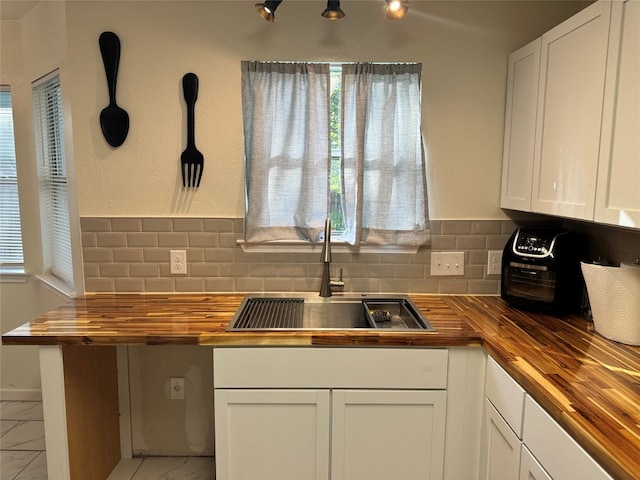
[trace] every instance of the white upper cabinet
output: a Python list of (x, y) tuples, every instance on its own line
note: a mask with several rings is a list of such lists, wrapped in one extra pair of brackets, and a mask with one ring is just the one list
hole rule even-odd
[(640, 229), (640, 2), (633, 0), (599, 0), (551, 30), (535, 41), (512, 53), (509, 58), (501, 196), (501, 207), (560, 216)]
[(503, 167), (501, 197), (501, 207), (506, 208), (529, 211), (531, 207), (531, 191), (532, 183), (535, 133), (541, 39), (539, 38), (509, 55), (505, 124), (505, 135), (503, 155)]
[(542, 36), (541, 54), (531, 210), (535, 212), (564, 216), (581, 219), (593, 219), (603, 105), (611, 6), (611, 2), (602, 0), (591, 5)]
[(640, 228), (640, 2), (633, 0), (613, 2), (607, 73), (607, 83), (605, 89), (603, 123), (594, 221), (630, 227)]

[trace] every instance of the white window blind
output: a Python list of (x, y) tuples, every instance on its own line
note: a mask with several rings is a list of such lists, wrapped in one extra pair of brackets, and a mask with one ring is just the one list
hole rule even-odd
[(17, 179), (14, 132), (11, 91), (8, 87), (0, 87), (0, 94), (0, 271), (5, 272), (24, 273), (24, 264)]
[(73, 288), (73, 273), (67, 192), (67, 180), (65, 162), (64, 137), (60, 80), (58, 73), (55, 72), (34, 83), (32, 87), (36, 151), (38, 163), (40, 198), (40, 210), (42, 229), (45, 268)]

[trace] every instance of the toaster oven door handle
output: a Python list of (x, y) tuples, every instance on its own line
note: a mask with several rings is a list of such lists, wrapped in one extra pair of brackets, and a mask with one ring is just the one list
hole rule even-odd
[[(548, 267), (547, 266), (539, 265), (534, 265), (526, 264), (515, 262), (510, 262), (509, 266), (519, 268), (526, 270), (541, 271), (547, 271)], [(533, 273), (535, 272), (530, 272)]]

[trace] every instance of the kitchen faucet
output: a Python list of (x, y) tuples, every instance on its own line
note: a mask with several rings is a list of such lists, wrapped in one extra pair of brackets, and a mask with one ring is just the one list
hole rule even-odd
[(342, 276), (342, 269), (340, 269), (340, 275), (339, 280), (331, 280), (330, 275), (331, 253), (330, 234), (331, 236), (331, 221), (328, 217), (325, 222), (325, 230), (323, 246), (321, 256), (321, 260), (323, 263), (323, 273), (319, 295), (322, 297), (328, 297), (332, 296), (332, 289), (341, 290), (344, 288), (344, 282)]

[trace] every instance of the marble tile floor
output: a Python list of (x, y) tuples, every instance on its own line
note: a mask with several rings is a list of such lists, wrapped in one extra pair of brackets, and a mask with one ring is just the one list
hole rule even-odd
[[(0, 480), (60, 480), (47, 478), (42, 402), (26, 401), (8, 401), (2, 400), (0, 406)], [(121, 460), (107, 480), (215, 480), (215, 465), (212, 457), (147, 457)]]

